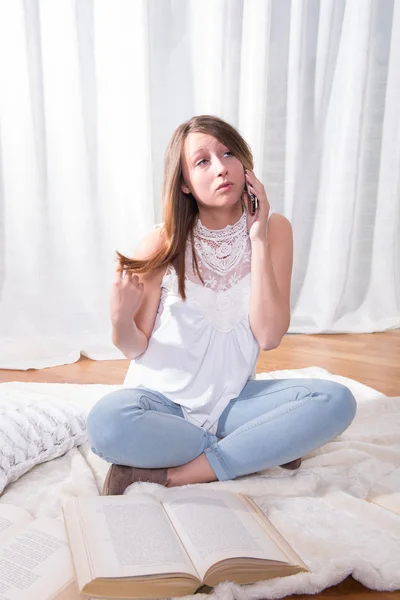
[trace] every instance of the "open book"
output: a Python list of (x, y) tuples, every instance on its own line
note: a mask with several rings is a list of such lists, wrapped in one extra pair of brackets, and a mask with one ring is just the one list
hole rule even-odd
[(0, 503), (0, 600), (7, 600), (62, 600), (78, 600), (80, 596), (75, 579), (64, 523), (60, 520), (48, 518), (33, 519), (29, 513), (20, 507)]
[(367, 501), (374, 503), (400, 515), (400, 466), (392, 472), (379, 480), (372, 488), (367, 498)]
[(226, 580), (245, 584), (280, 576), (291, 575), (308, 569), (253, 501), (246, 496), (224, 491), (183, 488), (166, 488), (161, 502), (150, 494), (96, 497), (81, 497), (68, 500), (64, 508), (64, 516), (80, 593), (88, 596), (120, 598), (177, 596), (191, 594), (204, 585), (211, 587)]

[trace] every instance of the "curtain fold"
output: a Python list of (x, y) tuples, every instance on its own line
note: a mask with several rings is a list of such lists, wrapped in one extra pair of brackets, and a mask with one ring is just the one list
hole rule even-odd
[(397, 63), (400, 52), (400, 5), (390, 0), (203, 0), (134, 0), (0, 0), (0, 368), (39, 368), (76, 361), (82, 353), (96, 360), (123, 357), (112, 345), (108, 311), (109, 289), (115, 266), (115, 250), (131, 254), (138, 239), (162, 218), (161, 188), (164, 150), (175, 126), (197, 114), (217, 114), (237, 127), (253, 149), (256, 175), (263, 181), (272, 207), (290, 218), (294, 229), (295, 257), (293, 276), (291, 333), (368, 332), (400, 328), (400, 74)]

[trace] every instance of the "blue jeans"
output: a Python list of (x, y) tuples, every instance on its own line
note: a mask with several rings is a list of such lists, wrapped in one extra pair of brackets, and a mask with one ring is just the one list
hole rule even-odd
[(90, 411), (87, 424), (89, 440), (94, 453), (111, 463), (144, 468), (162, 468), (182, 465), (204, 453), (219, 480), (227, 480), (283, 464), (303, 456), (331, 440), (344, 431), (351, 424), (356, 412), (356, 401), (349, 389), (341, 384), (321, 379), (282, 379), (278, 380), (249, 380), (238, 397), (230, 401), (219, 419), (216, 435), (210, 434), (202, 428), (184, 419), (182, 408), (158, 392), (148, 389), (122, 388), (103, 397)]

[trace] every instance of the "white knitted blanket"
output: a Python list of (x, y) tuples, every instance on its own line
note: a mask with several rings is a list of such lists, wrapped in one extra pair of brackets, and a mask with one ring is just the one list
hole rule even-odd
[[(203, 485), (246, 493), (253, 496), (274, 524), (311, 569), (311, 573), (304, 573), (241, 587), (232, 583), (220, 584), (207, 598), (226, 600), (252, 600), (260, 598), (280, 598), (292, 594), (314, 594), (341, 581), (350, 575), (371, 589), (388, 591), (400, 589), (400, 516), (365, 501), (372, 486), (382, 477), (400, 466), (400, 397), (390, 398), (357, 382), (330, 374), (317, 366), (305, 369), (259, 374), (258, 378), (305, 377), (317, 377), (341, 382), (349, 386), (358, 401), (358, 411), (355, 420), (343, 434), (305, 458), (300, 469), (293, 472), (277, 468), (268, 470), (260, 474), (231, 481)], [(95, 456), (86, 444), (78, 449), (74, 448), (61, 457), (34, 468), (6, 489), (0, 501), (23, 505), (35, 516), (60, 516), (63, 500), (71, 495), (86, 494), (97, 494), (109, 465)], [(90, 408), (99, 397), (121, 386), (52, 384), (27, 384), (14, 382), (0, 385), (0, 392), (13, 390), (19, 393), (42, 393)], [(132, 485), (127, 494), (148, 491), (157, 495), (164, 489), (154, 484), (139, 484)], [(198, 594), (191, 600), (198, 600), (204, 595)]]
[(72, 402), (66, 403), (59, 398), (31, 392), (24, 394), (14, 389), (3, 390), (0, 386), (0, 494), (7, 484), (16, 480), (36, 465), (61, 456), (75, 446), (83, 444), (87, 440), (86, 429), (86, 410)]

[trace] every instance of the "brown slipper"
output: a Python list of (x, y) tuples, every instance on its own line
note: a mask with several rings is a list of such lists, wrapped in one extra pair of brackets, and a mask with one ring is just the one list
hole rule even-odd
[(289, 462), (279, 466), (282, 468), (290, 470), (295, 470), (299, 468), (303, 459), (299, 458)]
[(167, 468), (153, 469), (145, 469), (114, 464), (112, 464), (108, 471), (104, 484), (102, 492), (102, 496), (111, 495), (122, 495), (127, 487), (136, 481), (149, 482), (155, 483), (166, 486), (168, 485)]

